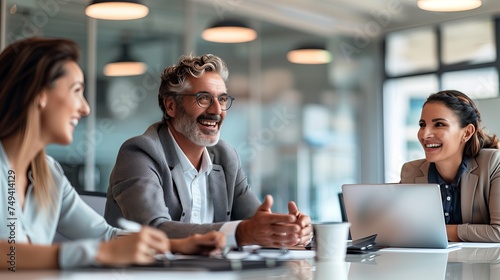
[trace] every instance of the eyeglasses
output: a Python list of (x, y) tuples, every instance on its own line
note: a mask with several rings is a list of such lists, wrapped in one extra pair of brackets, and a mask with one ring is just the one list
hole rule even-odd
[(233, 250), (231, 248), (227, 247), (218, 254), (212, 256), (212, 257), (225, 259), (232, 260), (247, 260), (270, 259), (280, 259), (287, 255), (289, 251), (286, 247), (278, 248), (263, 248), (260, 246), (244, 246)]
[[(199, 92), (201, 93), (191, 94), (173, 94), (173, 96), (195, 96), (198, 105), (202, 108), (208, 108), (212, 106), (214, 102), (214, 97), (212, 94), (205, 92)], [(235, 98), (231, 96), (226, 94), (219, 95), (221, 96), (216, 97), (220, 106), (222, 111), (224, 111), (228, 110), (231, 106)]]

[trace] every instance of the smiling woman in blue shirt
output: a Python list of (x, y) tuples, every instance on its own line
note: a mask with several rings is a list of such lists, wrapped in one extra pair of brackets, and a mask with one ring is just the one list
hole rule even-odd
[(403, 166), (401, 173), (401, 183), (434, 183), (440, 185), (443, 205), (443, 212), (449, 241), (482, 242), (500, 242), (500, 158), (499, 141), (496, 135), (487, 135), (481, 125), (481, 115), (473, 101), (464, 93), (454, 90), (445, 90), (429, 96), (423, 106), (419, 125), (418, 138), (425, 152), (425, 158), (407, 163)]

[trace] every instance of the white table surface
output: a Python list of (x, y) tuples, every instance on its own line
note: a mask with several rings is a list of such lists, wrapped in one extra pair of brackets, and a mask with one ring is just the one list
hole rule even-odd
[(125, 280), (140, 279), (144, 280), (155, 279), (221, 280), (240, 279), (281, 279), (285, 280), (302, 279), (328, 279), (343, 280), (366, 279), (375, 280), (380, 279), (389, 280), (393, 279), (406, 280), (463, 279), (461, 280), (474, 279), (483, 280), (500, 279), (500, 243), (464, 243), (460, 249), (448, 250), (433, 250), (381, 251), (368, 255), (348, 255), (345, 262), (337, 263), (327, 263), (315, 262), (311, 252), (298, 253), (294, 252), (293, 258), (305, 257), (301, 260), (291, 260), (286, 267), (228, 272), (187, 271), (172, 271), (167, 268), (103, 268), (62, 271), (45, 270), (41, 271), (20, 271), (14, 272), (0, 271), (0, 279), (84, 279), (97, 280), (104, 279)]

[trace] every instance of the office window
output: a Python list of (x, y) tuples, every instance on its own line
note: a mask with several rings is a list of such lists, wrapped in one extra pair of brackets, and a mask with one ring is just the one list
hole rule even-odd
[(420, 72), (437, 70), (438, 64), (436, 42), (436, 34), (433, 29), (429, 27), (421, 28), (396, 32), (389, 34), (386, 39), (386, 55), (385, 59), (386, 69), (386, 73), (390, 76), (396, 76)]
[[(358, 152), (358, 139), (356, 135), (356, 112), (353, 108), (354, 101), (348, 98), (349, 92), (342, 92), (334, 104), (328, 104), (328, 96), (333, 96), (333, 92), (324, 92), (324, 104), (308, 104), (303, 107), (304, 139), (308, 144), (308, 148), (303, 154), (304, 160), (310, 162), (309, 174), (311, 190), (302, 189), (301, 196), (310, 196), (310, 204), (316, 206), (311, 208), (310, 214), (313, 219), (319, 221), (342, 221), (338, 197), (342, 184), (355, 183)], [(303, 172), (303, 168), (298, 171)]]
[(384, 94), (384, 136), (385, 180), (392, 183), (399, 182), (400, 178), (400, 171), (403, 164), (408, 161), (424, 157), (423, 151), (417, 139), (418, 125), (422, 106), (427, 97), (432, 93), (436, 92), (438, 88), (438, 80), (436, 75), (431, 74), (404, 78), (386, 80), (383, 90)]
[(496, 57), (494, 29), (494, 22), (489, 18), (481, 18), (479, 19), (471, 19), (449, 22), (441, 25), (442, 45), (442, 62), (447, 65), (460, 63), (475, 64), (495, 61)]
[(448, 72), (442, 74), (442, 89), (456, 89), (465, 93), (473, 99), (481, 99), (498, 97), (499, 90), (498, 71), (495, 67), (489, 67), (477, 69)]

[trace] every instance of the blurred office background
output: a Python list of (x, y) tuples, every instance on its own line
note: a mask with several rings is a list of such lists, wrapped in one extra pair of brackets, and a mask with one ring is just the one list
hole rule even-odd
[[(47, 152), (62, 163), (69, 178), (75, 187), (89, 191), (105, 192), (119, 147), (128, 138), (143, 133), (150, 124), (162, 119), (157, 102), (160, 72), (184, 54), (212, 53), (222, 57), (230, 68), (228, 92), (237, 98), (228, 113), (222, 131), (222, 138), (232, 144), (239, 152), (251, 185), (261, 198), (267, 193), (275, 196), (274, 212), (286, 212), (287, 200), (296, 200), (300, 209), (317, 221), (341, 220), (337, 195), (345, 183), (366, 183), (399, 182), (399, 169), (403, 162), (424, 156), (416, 137), (422, 103), (428, 95), (441, 89), (458, 89), (475, 98), (483, 114), (484, 124), (491, 132), (500, 133), (497, 111), (500, 106), (498, 91), (500, 0), (483, 0), (481, 7), (469, 11), (453, 12), (432, 12), (419, 9), (415, 0), (143, 0), (149, 8), (149, 14), (142, 19), (118, 21), (93, 19), (84, 15), (89, 0), (1, 0), (1, 15), (2, 47), (18, 39), (32, 36), (65, 37), (77, 41), (82, 49), (81, 65), (86, 75), (87, 95), (92, 105), (92, 115), (79, 123), (73, 143), (68, 147), (50, 146)], [(214, 43), (202, 39), (201, 33), (217, 20), (240, 20), (258, 33), (255, 40), (243, 43)], [(146, 73), (134, 76), (105, 76), (103, 70), (106, 64), (120, 57), (124, 46), (135, 59), (145, 63)], [(287, 60), (288, 51), (305, 44), (325, 47), (331, 53), (331, 61), (323, 64), (296, 64)]]

